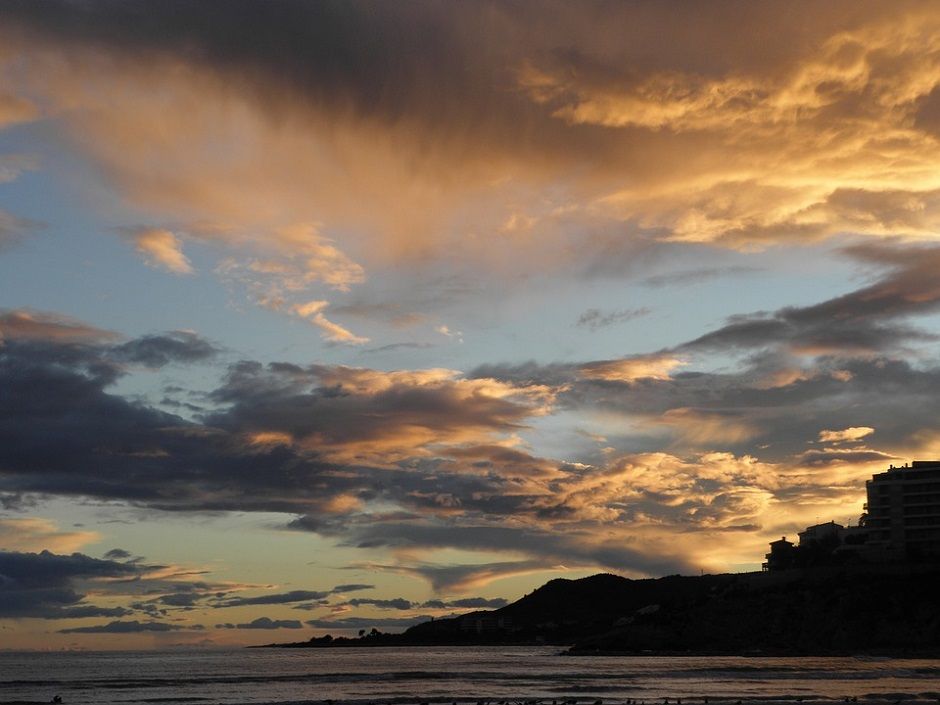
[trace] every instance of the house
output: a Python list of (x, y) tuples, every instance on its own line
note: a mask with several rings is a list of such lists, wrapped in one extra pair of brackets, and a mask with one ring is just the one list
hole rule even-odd
[(784, 570), (793, 567), (794, 551), (794, 544), (787, 540), (784, 535), (780, 540), (770, 543), (771, 551), (765, 555), (766, 562), (762, 564), (762, 570), (769, 571)]
[(811, 526), (798, 533), (800, 547), (801, 546), (825, 544), (841, 545), (846, 528), (834, 521), (830, 521), (825, 523)]

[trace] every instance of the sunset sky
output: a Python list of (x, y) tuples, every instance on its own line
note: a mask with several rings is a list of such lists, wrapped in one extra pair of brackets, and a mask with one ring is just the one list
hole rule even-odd
[(0, 647), (110, 649), (263, 643), (369, 630), (398, 631), (420, 620), (506, 604), (552, 578), (613, 572), (629, 577), (758, 570), (768, 542), (820, 521), (858, 522), (866, 478), (892, 464), (940, 456), (940, 12), (935, 2), (391, 2), (0, 0)]

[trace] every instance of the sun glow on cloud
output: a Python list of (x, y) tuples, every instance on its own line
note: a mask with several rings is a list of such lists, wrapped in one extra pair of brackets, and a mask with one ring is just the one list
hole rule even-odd
[(160, 267), (177, 274), (190, 274), (194, 273), (192, 265), (183, 253), (180, 240), (175, 234), (167, 230), (155, 228), (142, 228), (130, 234), (137, 249), (151, 266)]
[(327, 319), (323, 312), (330, 304), (326, 301), (310, 301), (306, 303), (295, 305), (291, 310), (299, 317), (308, 320), (323, 331), (324, 337), (328, 341), (348, 344), (359, 345), (369, 342), (368, 338), (358, 336), (334, 322)]
[[(634, 576), (755, 566), (772, 538), (816, 521), (857, 517), (870, 473), (940, 450), (936, 316), (940, 311), (940, 15), (932, 3), (711, 3), (707, 5), (527, 3), (294, 4), (149, 4), (49, 1), (0, 8), (0, 127), (9, 145), (0, 156), (0, 189), (9, 189), (0, 226), (0, 363), (0, 575), (49, 574), (55, 594), (29, 583), (10, 604), (0, 580), (0, 620), (57, 620), (56, 645), (209, 639), (218, 643), (367, 617), (436, 615), (513, 596), (556, 574), (611, 570)], [(211, 539), (215, 520), (226, 526), (215, 548), (164, 541), (122, 521), (152, 520)], [(234, 577), (243, 574), (272, 570), (265, 583)], [(239, 551), (227, 554), (229, 531), (240, 531)], [(135, 285), (149, 266), (147, 292)]]
[(100, 540), (101, 534), (94, 531), (62, 531), (54, 521), (35, 517), (17, 518), (0, 519), (0, 546), (7, 550), (32, 552), (44, 549), (59, 553), (70, 553)]

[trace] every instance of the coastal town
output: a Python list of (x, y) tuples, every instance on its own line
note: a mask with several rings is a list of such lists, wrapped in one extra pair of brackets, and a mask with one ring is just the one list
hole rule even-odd
[(770, 543), (770, 550), (762, 567), (764, 572), (855, 563), (885, 564), (890, 563), (917, 563), (940, 557), (940, 460), (915, 460), (909, 465), (891, 466), (884, 472), (876, 474), (866, 482), (867, 499), (857, 526), (847, 526), (831, 521), (810, 526), (798, 533), (798, 542), (794, 543), (783, 537)]

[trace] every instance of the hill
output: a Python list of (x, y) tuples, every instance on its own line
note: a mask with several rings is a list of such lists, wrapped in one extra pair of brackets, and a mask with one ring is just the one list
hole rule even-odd
[(362, 639), (319, 639), (282, 646), (326, 646), (541, 643), (572, 646), (571, 653), (647, 652), (668, 653), (772, 653), (777, 654), (940, 653), (940, 566), (858, 566), (800, 571), (669, 577), (633, 580), (605, 573), (578, 580), (555, 579), (506, 607), (421, 623), (398, 635), (374, 633)]

